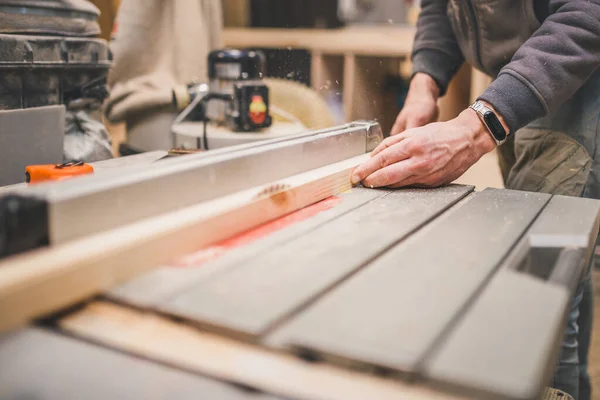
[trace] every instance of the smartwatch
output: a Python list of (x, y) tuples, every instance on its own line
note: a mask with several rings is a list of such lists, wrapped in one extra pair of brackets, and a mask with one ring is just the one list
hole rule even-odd
[(494, 112), (490, 108), (486, 106), (480, 101), (476, 101), (469, 107), (477, 113), (479, 117), (487, 128), (488, 131), (496, 143), (497, 146), (505, 142), (508, 136), (508, 134), (502, 125), (499, 119)]

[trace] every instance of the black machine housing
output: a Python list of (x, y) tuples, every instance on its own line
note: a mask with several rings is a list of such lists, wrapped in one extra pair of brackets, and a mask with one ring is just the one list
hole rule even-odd
[(272, 121), (269, 111), (269, 90), (262, 80), (265, 68), (265, 57), (260, 51), (248, 50), (217, 50), (210, 53), (208, 57), (209, 79), (209, 93), (218, 95), (221, 99), (225, 96), (230, 96), (231, 101), (211, 101), (207, 108), (207, 116), (209, 120), (226, 124), (232, 130), (246, 132), (269, 127)]

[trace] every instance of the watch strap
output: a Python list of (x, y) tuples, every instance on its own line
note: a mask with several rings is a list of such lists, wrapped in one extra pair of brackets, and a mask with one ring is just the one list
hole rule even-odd
[(469, 107), (474, 110), (478, 115), (483, 124), (486, 126), (488, 132), (492, 138), (496, 143), (497, 146), (500, 145), (506, 141), (508, 137), (508, 133), (501, 124), (499, 119), (495, 112), (480, 101), (476, 101)]

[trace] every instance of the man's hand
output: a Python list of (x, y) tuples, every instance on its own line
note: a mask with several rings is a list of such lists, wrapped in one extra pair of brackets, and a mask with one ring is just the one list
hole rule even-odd
[(392, 128), (390, 135), (395, 135), (409, 129), (426, 125), (437, 120), (439, 112), (437, 102), (440, 92), (438, 85), (430, 76), (424, 73), (417, 73), (412, 79), (407, 97), (404, 106), (398, 116)]
[(372, 153), (370, 159), (355, 169), (352, 176), (353, 184), (361, 182), (368, 187), (399, 187), (413, 185), (433, 187), (452, 182), (459, 177), (482, 156), (497, 146), (474, 110), (468, 108), (456, 118), (447, 122), (434, 123), (421, 127), (407, 130), (401, 134), (389, 137), (382, 142)]

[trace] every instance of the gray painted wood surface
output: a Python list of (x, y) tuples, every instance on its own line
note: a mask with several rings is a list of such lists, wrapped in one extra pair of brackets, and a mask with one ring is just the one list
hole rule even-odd
[[(568, 286), (579, 279), (571, 280), (569, 274), (560, 273), (554, 274), (553, 269), (562, 250), (566, 248), (581, 250), (583, 257), (582, 263), (587, 267), (590, 261), (598, 233), (600, 201), (591, 199), (585, 199), (562, 196), (553, 196), (548, 205), (532, 226), (528, 234), (528, 243), (530, 250), (530, 254), (526, 268), (528, 272), (545, 279), (552, 276), (555, 281)], [(554, 279), (560, 276), (564, 279)]]
[(572, 247), (593, 249), (593, 244), (596, 239), (600, 217), (600, 201), (592, 199), (579, 198), (563, 196), (553, 196), (541, 215), (532, 226), (528, 234), (531, 247)]
[(388, 369), (392, 372), (414, 373), (436, 341), (440, 338), (502, 261), (513, 245), (525, 231), (549, 199), (550, 195), (489, 189), (471, 196), (469, 201), (439, 218), (401, 244), (392, 249), (331, 292), (317, 303), (293, 319), (267, 339), (267, 344), (305, 350), (337, 362), (350, 363), (357, 366), (372, 365)]
[(382, 190), (372, 190), (361, 188), (354, 188), (349, 192), (337, 196), (342, 199), (342, 203), (330, 209), (271, 234), (239, 248), (233, 249), (216, 260), (203, 263), (198, 266), (180, 267), (161, 267), (134, 279), (106, 293), (107, 297), (117, 301), (145, 308), (152, 308), (216, 275), (243, 263), (302, 235), (306, 234), (322, 225), (375, 199), (387, 195), (390, 191)]
[(565, 313), (571, 300), (567, 288), (552, 285), (532, 276), (509, 270), (501, 270), (493, 278), (482, 294), (447, 337), (439, 344), (439, 348), (424, 365), (424, 373), (428, 379), (435, 381), (442, 387), (451, 386), (474, 398), (487, 398), (490, 394), (511, 399), (535, 399), (539, 397), (552, 370), (562, 337)]
[[(244, 265), (230, 270), (198, 285), (192, 289), (161, 306), (161, 310), (193, 320), (205, 327), (252, 339), (264, 333), (284, 318), (353, 273), (461, 199), (472, 191), (472, 187), (460, 186), (451, 186), (434, 190), (398, 190), (356, 209), (282, 246), (275, 248), (250, 260)], [(349, 304), (347, 310), (353, 309)]]
[(59, 400), (74, 399), (97, 400), (117, 399), (122, 400), (191, 400), (204, 399), (227, 400), (255, 400), (272, 399), (268, 396), (253, 393), (222, 382), (184, 372), (155, 363), (91, 344), (38, 328), (31, 328), (3, 337), (0, 343), (0, 399), (5, 400)]

